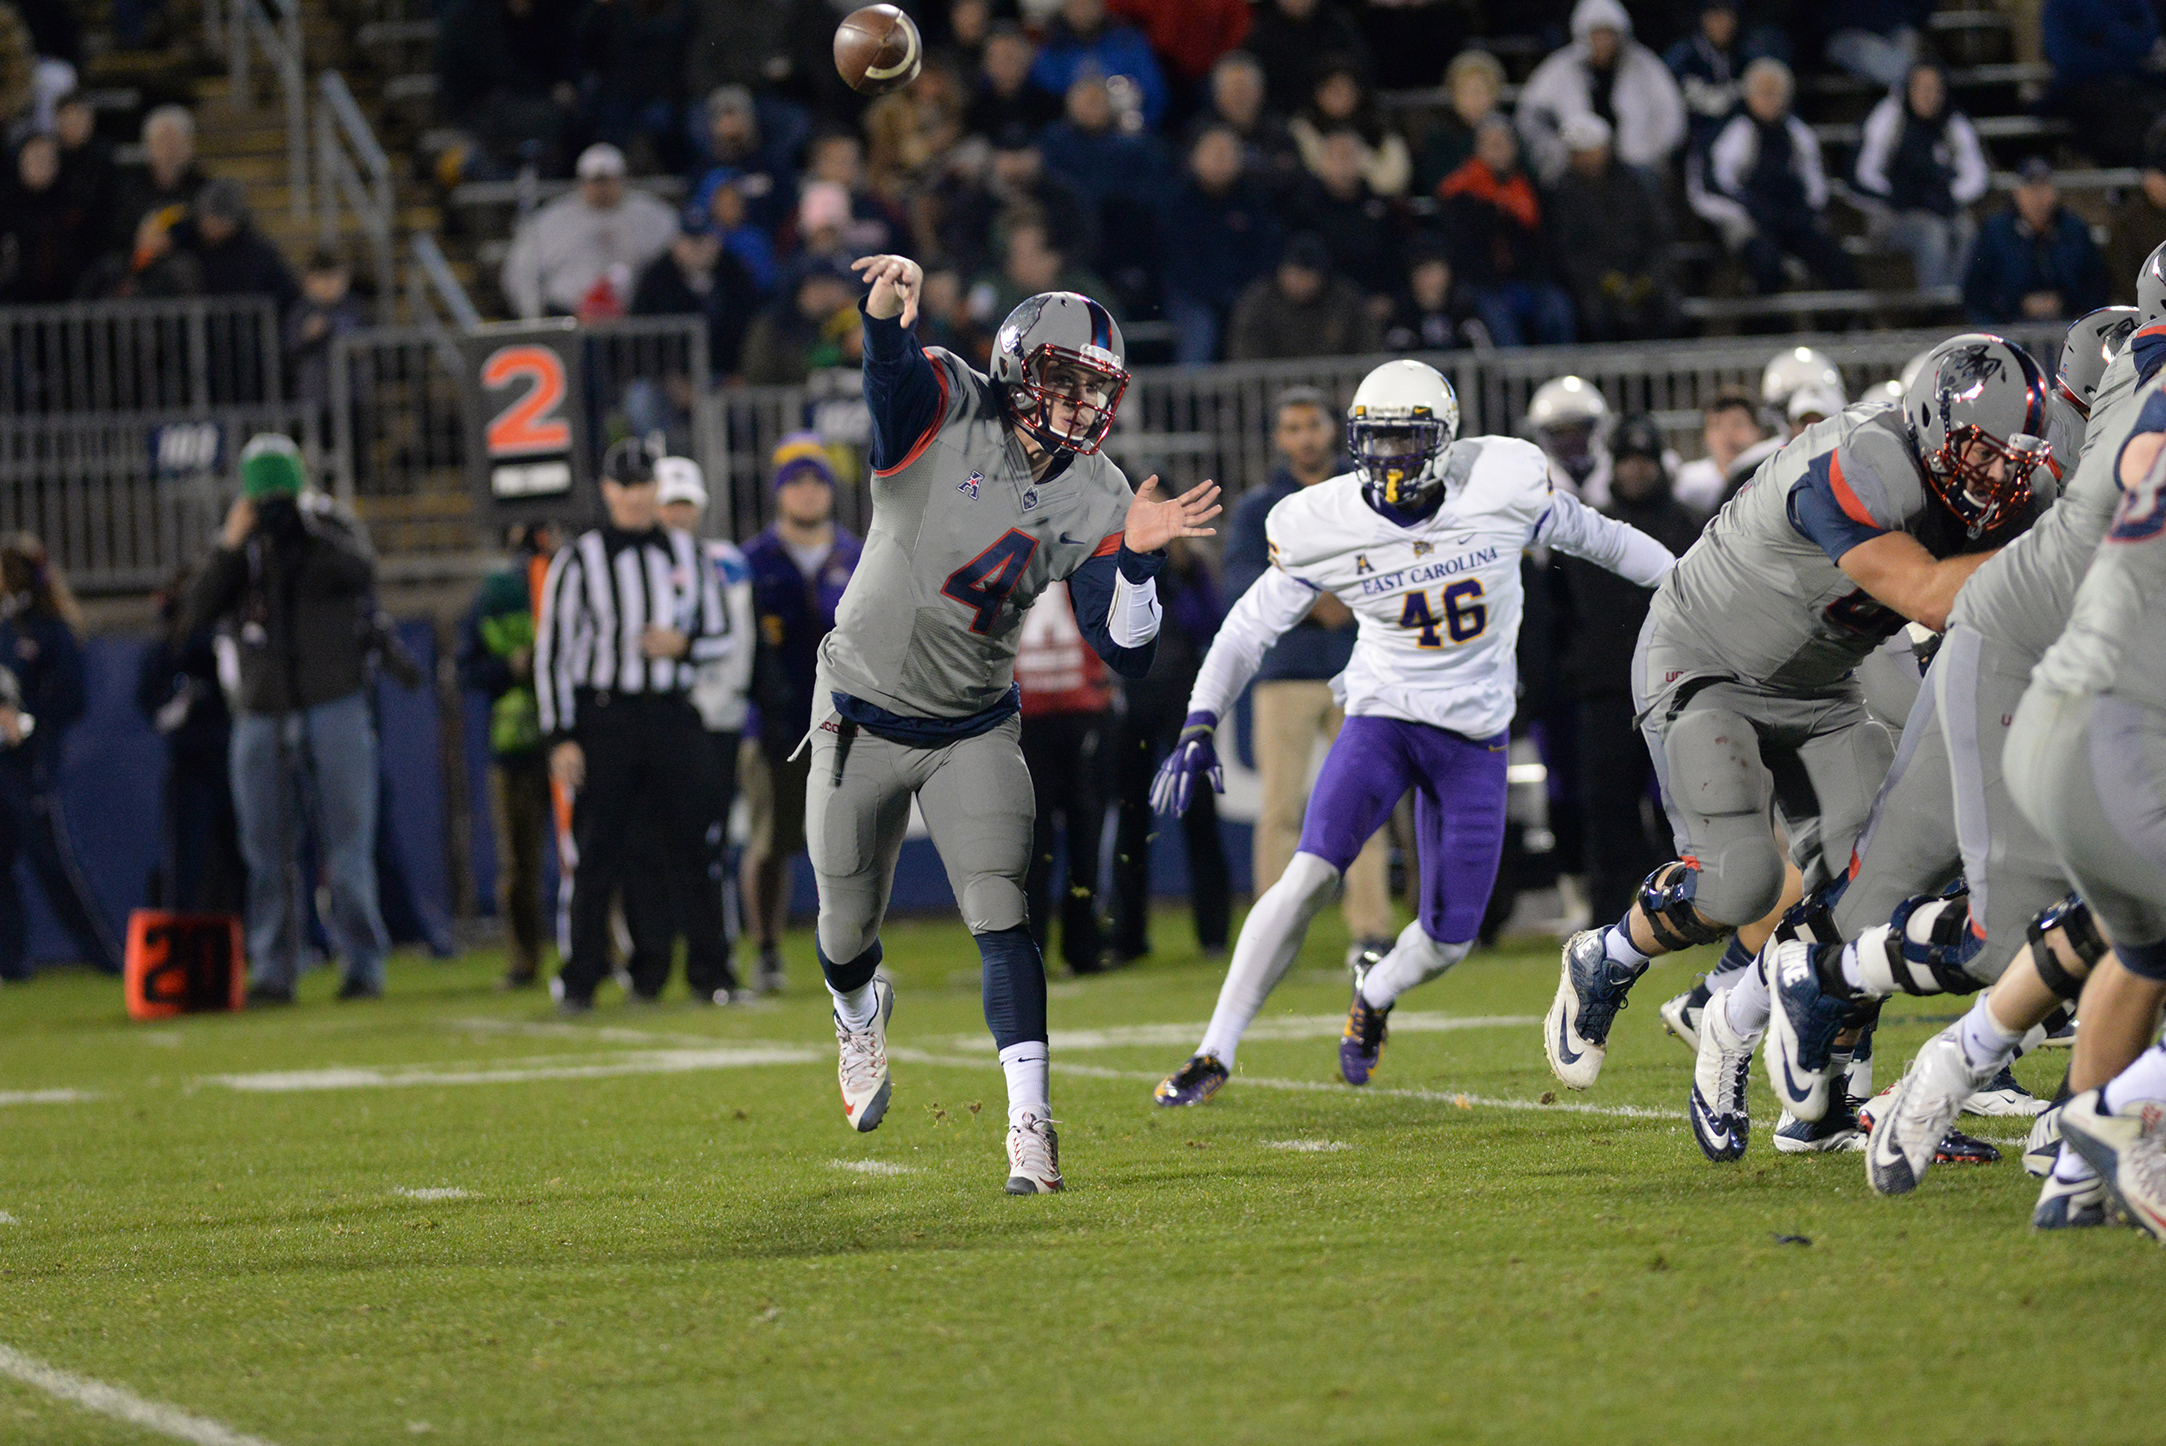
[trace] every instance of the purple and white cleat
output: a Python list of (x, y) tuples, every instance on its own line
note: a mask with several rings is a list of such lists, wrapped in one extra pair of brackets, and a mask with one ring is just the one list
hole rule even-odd
[(1229, 1076), (1228, 1068), (1213, 1055), (1198, 1054), (1155, 1087), (1153, 1097), (1157, 1105), (1171, 1107), (1198, 1105), (1207, 1101), (1225, 1084)]
[(1355, 967), (1352, 997), (1339, 1048), (1339, 1061), (1342, 1077), (1350, 1086), (1365, 1086), (1378, 1066), (1383, 1045), (1388, 1035), (1388, 1022), (1391, 1006), (1370, 1006), (1362, 996), (1362, 985), (1368, 971), (1378, 961), (1372, 952), (1364, 954), (1362, 963)]

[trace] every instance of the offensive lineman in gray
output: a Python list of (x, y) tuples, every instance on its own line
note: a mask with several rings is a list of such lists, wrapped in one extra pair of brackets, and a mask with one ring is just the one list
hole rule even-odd
[(1048, 1097), (1044, 966), (1028, 933), (1023, 888), (1033, 821), (1033, 793), (1018, 741), (1018, 694), (1011, 676), (1024, 612), (1049, 584), (1066, 579), (1082, 632), (1115, 672), (1138, 678), (1150, 667), (1160, 615), (1154, 580), (1172, 538), (1210, 536), (1218, 489), (1208, 481), (1177, 498), (1158, 499), (1154, 476), (1138, 492), (1100, 451), (1128, 380), (1118, 328), (1101, 304), (1073, 292), (1046, 292), (1023, 301), (997, 331), (990, 378), (943, 349), (919, 349), (911, 335), (922, 285), (921, 267), (904, 256), (871, 256), (854, 263), (872, 287), (863, 304), (865, 398), (871, 415), (874, 513), (863, 555), (820, 650), (807, 805), (807, 842), (818, 885), (817, 951), (834, 1001), (845, 1117), (861, 1132), (877, 1127), (892, 1095), (884, 1039), (894, 991), (879, 975), (879, 931), (914, 796), (983, 959), (985, 1011), (1009, 1085), (1008, 1192), (1022, 1195), (1062, 1189)]
[[(1767, 816), (1778, 808), (1809, 891), (1841, 871), (1892, 756), (1892, 739), (1867, 713), (1852, 672), (1906, 617), (1936, 629), (1982, 557), (2030, 522), (2029, 473), (2044, 456), (2045, 386), (2035, 361), (2000, 338), (1971, 333), (1938, 346), (1900, 405), (1862, 404), (1809, 428), (1776, 455), (1719, 515), (1657, 593), (1635, 660), (1641, 715), (1680, 847), (1680, 862), (1655, 871), (1623, 921), (1568, 940), (1557, 999), (1543, 1029), (1552, 1070), (1570, 1087), (1587, 1088), (1599, 1074), (1611, 1020), (1652, 955), (1712, 941), (1769, 912), (1782, 888), (1782, 863)], [(1724, 1088), (1693, 1087), (1694, 1131), (1711, 1158), (1734, 1158), (1743, 1151), (1742, 1076), (1748, 1053)], [(1721, 1026), (1712, 1003), (1701, 1025), (1703, 1059), (1711, 1020)]]

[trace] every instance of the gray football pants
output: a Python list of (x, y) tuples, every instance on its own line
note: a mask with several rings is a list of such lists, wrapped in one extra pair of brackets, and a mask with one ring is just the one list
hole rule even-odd
[(841, 964), (858, 958), (876, 942), (891, 892), (895, 868), (915, 797), (966, 923), (974, 935), (1018, 927), (1026, 922), (1024, 879), (1029, 860), (1035, 809), (1030, 777), (1019, 746), (1020, 720), (1016, 716), (976, 737), (929, 748), (896, 743), (842, 723), (831, 711), (811, 735), (811, 766), (806, 795), (806, 842), (818, 884), (817, 939), (827, 959)]
[(1985, 984), (1997, 980), (2024, 944), (2031, 919), (2068, 891), (2067, 877), (2045, 841), (2016, 808), (2003, 773), (2002, 754), (2010, 721), (2028, 684), (2032, 657), (1964, 626), (1949, 628), (1898, 746), (1896, 758), (1856, 848), (1851, 883), (1833, 910), (1836, 932), (1847, 941), (1888, 918), (1910, 896), (1938, 893), (1960, 875), (1968, 889), (1970, 917), (1986, 939), (1965, 970)]
[(2041, 834), (2132, 970), (2150, 978), (2166, 978), (2166, 716), (2122, 698), (2035, 688), (2025, 694), (2009, 730), (2003, 764), (2014, 803)]
[(1680, 857), (1697, 865), (1694, 905), (1707, 918), (1734, 928), (1765, 917), (1780, 899), (1784, 870), (1770, 823), (1770, 808), (1780, 817), (1808, 893), (1842, 873), (1893, 755), (1889, 731), (1871, 717), (1854, 685), (1815, 696), (1773, 695), (1734, 681), (1685, 676), (1669, 679), (1660, 653), (1643, 645), (1640, 679), (1663, 678), (1663, 690), (1641, 704), (1641, 728), (1653, 760)]

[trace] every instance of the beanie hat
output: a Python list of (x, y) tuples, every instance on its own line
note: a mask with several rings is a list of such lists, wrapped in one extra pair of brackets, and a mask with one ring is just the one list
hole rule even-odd
[(269, 433), (256, 435), (244, 447), (240, 459), (243, 495), (253, 501), (275, 495), (297, 496), (305, 487), (306, 477), (300, 451), (292, 439), (282, 434)]
[(771, 457), (772, 485), (777, 490), (808, 473), (831, 487), (836, 481), (832, 464), (824, 445), (816, 433), (799, 432), (787, 435), (778, 443)]

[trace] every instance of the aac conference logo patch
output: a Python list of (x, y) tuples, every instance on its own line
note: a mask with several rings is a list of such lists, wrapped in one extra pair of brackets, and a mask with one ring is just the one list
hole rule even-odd
[(967, 478), (958, 484), (958, 491), (963, 493), (972, 500), (979, 498), (980, 487), (984, 480), (982, 473), (978, 471), (972, 471)]

